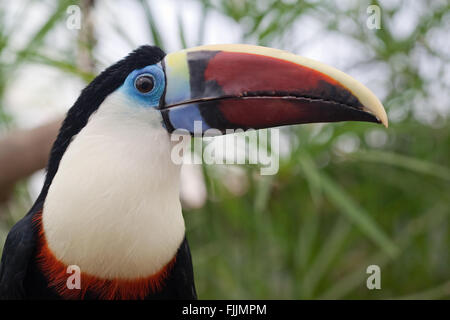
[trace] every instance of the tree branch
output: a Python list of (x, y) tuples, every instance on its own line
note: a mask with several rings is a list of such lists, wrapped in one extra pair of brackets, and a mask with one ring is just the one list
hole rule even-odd
[(62, 122), (62, 119), (58, 119), (44, 125), (28, 130), (19, 130), (11, 132), (4, 137), (0, 139), (0, 202), (6, 201), (10, 195), (16, 182), (27, 177), (36, 171), (45, 167), (48, 161), (51, 148)]

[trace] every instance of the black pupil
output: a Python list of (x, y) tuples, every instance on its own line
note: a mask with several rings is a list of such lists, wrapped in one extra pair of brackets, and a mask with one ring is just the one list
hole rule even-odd
[(154, 82), (152, 77), (147, 75), (142, 75), (144, 76), (141, 76), (136, 79), (135, 86), (141, 93), (146, 93), (150, 92), (153, 88), (154, 86)]

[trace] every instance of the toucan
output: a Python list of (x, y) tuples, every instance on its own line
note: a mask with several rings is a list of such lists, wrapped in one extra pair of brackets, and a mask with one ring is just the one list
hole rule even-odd
[(6, 299), (197, 299), (191, 258), (179, 196), (180, 184), (180, 166), (171, 161), (172, 133), (181, 130), (194, 135), (194, 122), (200, 121), (202, 133), (212, 128), (224, 133), (229, 129), (257, 129), (316, 122), (361, 121), (388, 124), (386, 113), (378, 98), (366, 87), (348, 75), (330, 66), (280, 50), (259, 46), (233, 44), (201, 46), (169, 54), (155, 46), (143, 45), (98, 75), (82, 92), (67, 114), (52, 148), (43, 187), (31, 209), (9, 232), (3, 251), (0, 269), (0, 297)]

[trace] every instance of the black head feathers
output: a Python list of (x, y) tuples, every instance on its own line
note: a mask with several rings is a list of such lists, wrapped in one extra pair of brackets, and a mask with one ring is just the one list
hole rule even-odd
[(99, 75), (83, 90), (75, 103), (68, 112), (52, 149), (49, 162), (47, 168), (47, 173), (44, 185), (38, 200), (46, 196), (49, 187), (58, 168), (61, 159), (72, 139), (72, 137), (79, 133), (83, 127), (87, 124), (89, 118), (98, 108), (108, 95), (122, 85), (126, 78), (133, 70), (142, 68), (146, 66), (155, 64), (161, 61), (165, 57), (165, 52), (156, 46), (145, 45), (140, 47), (132, 52), (126, 57), (106, 69)]

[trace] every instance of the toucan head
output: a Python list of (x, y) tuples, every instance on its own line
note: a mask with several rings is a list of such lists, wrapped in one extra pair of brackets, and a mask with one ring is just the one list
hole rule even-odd
[(53, 150), (46, 185), (50, 183), (61, 157), (71, 140), (86, 124), (91, 116), (110, 95), (120, 96), (119, 101), (127, 107), (130, 115), (134, 112), (143, 115), (150, 112), (159, 115), (151, 125), (164, 127), (169, 133), (180, 128), (193, 135), (195, 122), (201, 123), (200, 134), (211, 127), (225, 134), (227, 129), (259, 129), (287, 125), (318, 122), (361, 121), (381, 123), (387, 127), (388, 122), (386, 113), (378, 98), (365, 86), (345, 73), (319, 62), (283, 51), (259, 46), (233, 44), (202, 46), (166, 54), (156, 46), (142, 46), (120, 61), (105, 70), (86, 87), (67, 116)]
[(170, 131), (182, 128), (194, 134), (194, 121), (201, 121), (202, 130), (213, 128), (224, 132), (228, 129), (243, 128), (265, 128), (284, 125), (316, 122), (359, 121), (380, 122), (387, 126), (387, 116), (380, 102), (372, 92), (363, 85), (346, 74), (324, 64), (276, 49), (247, 45), (214, 45), (193, 48), (166, 55), (161, 61), (136, 69), (129, 73), (119, 90), (124, 92), (130, 99), (130, 103), (140, 108), (156, 108), (161, 112), (164, 126)]

